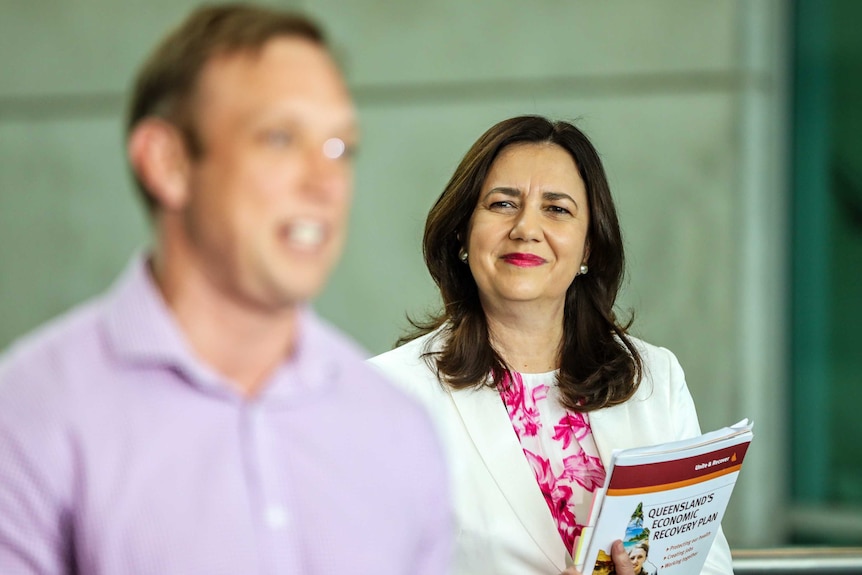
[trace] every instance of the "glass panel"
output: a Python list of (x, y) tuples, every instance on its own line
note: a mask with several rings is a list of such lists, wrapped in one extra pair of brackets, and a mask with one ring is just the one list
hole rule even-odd
[(793, 234), (793, 347), (791, 356), (793, 379), (793, 464), (792, 491), (795, 509), (792, 532), (795, 543), (862, 544), (862, 428), (859, 411), (862, 400), (862, 34), (858, 33), (862, 15), (862, 3), (855, 0), (797, 0), (795, 16), (796, 31), (793, 171), (794, 191)]

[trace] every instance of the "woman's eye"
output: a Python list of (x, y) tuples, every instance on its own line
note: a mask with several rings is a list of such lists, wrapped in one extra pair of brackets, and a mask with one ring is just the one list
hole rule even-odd
[(505, 209), (514, 207), (513, 203), (509, 201), (499, 201), (491, 203), (490, 207), (493, 208)]
[(548, 210), (554, 213), (559, 214), (570, 214), (571, 212), (566, 208), (565, 207), (552, 205), (548, 207)]

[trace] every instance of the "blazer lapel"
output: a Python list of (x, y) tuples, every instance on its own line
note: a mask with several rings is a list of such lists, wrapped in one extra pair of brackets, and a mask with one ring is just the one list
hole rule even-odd
[(529, 534), (555, 568), (562, 572), (566, 567), (565, 559), (570, 550), (566, 550), (537, 482), (535, 475), (523, 453), (521, 446), (502, 401), (497, 393), (487, 388), (475, 390), (450, 391), (451, 396), (465, 426), (485, 465), (508, 502)]
[(612, 453), (615, 448), (628, 447), (631, 442), (631, 438), (634, 437), (628, 406), (624, 404), (599, 410), (588, 413), (589, 423), (600, 457), (605, 468), (609, 465)]

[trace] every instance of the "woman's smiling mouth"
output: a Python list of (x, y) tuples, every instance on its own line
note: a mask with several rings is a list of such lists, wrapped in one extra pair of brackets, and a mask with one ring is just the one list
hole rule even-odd
[(511, 253), (503, 256), (502, 259), (508, 263), (520, 267), (535, 267), (547, 263), (545, 259), (537, 255), (526, 253)]

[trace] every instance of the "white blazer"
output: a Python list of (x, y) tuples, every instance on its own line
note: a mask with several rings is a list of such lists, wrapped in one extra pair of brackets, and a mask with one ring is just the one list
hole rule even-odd
[[(496, 391), (488, 388), (454, 391), (443, 387), (421, 354), (439, 349), (439, 330), (369, 360), (400, 386), (416, 397), (426, 406), (437, 426), (447, 452), (451, 472), (457, 534), (455, 575), (557, 575), (572, 563), (570, 550), (566, 549), (531, 468), (524, 455), (503, 403)], [(634, 340), (642, 354), (645, 370), (644, 378), (635, 396), (624, 404), (591, 412), (588, 419), (602, 460), (607, 467), (613, 449), (646, 445), (698, 435), (700, 431), (694, 404), (685, 382), (683, 372), (676, 358), (669, 350)], [(730, 551), (723, 534), (720, 530), (701, 573), (712, 575), (733, 574)]]

